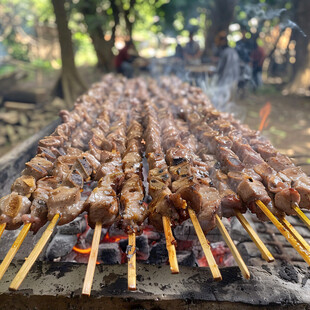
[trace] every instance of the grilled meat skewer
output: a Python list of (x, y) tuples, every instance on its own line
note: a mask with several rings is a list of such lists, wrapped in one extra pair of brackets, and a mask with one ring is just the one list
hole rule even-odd
[(143, 128), (139, 121), (141, 121), (139, 116), (141, 112), (141, 102), (132, 100), (130, 103), (132, 107), (130, 113), (131, 119), (130, 124), (127, 130), (127, 146), (126, 151), (122, 159), (125, 178), (122, 188), (120, 200), (121, 212), (121, 227), (128, 233), (140, 233), (141, 229), (140, 227), (148, 214), (148, 210), (147, 205), (144, 201), (144, 190), (142, 180), (142, 160), (143, 146), (141, 142), (143, 133)]
[[(40, 195), (39, 192), (42, 191), (41, 186), (36, 190), (37, 184), (42, 178), (45, 185), (45, 178), (52, 175), (54, 173), (59, 177), (56, 172), (61, 167), (67, 167), (67, 165), (61, 163), (60, 157), (77, 155), (83, 152), (72, 147), (77, 139), (73, 137), (75, 133), (79, 133), (82, 128), (75, 128), (81, 124), (86, 124), (84, 129), (89, 128), (90, 130), (93, 123), (93, 117), (98, 113), (101, 101), (94, 101), (91, 97), (84, 95), (78, 99), (72, 114), (66, 111), (60, 113), (66, 122), (57, 127), (52, 135), (39, 141), (38, 154), (30, 162), (26, 163), (26, 169), (22, 172), (22, 176), (15, 180), (12, 186), (12, 194), (5, 197), (2, 201), (2, 208), (0, 206), (1, 222), (8, 222), (7, 229), (14, 229), (20, 226), (23, 221), (37, 223), (31, 227), (35, 231), (39, 228), (46, 222), (47, 204), (48, 197), (43, 195), (46, 199), (39, 199)], [(72, 186), (78, 186), (82, 187), (84, 170), (86, 163), (82, 164), (85, 159), (81, 158), (70, 173), (69, 167), (67, 171), (66, 179), (60, 178), (57, 183), (63, 182), (63, 185)], [(28, 197), (32, 201), (31, 208), (27, 199), (21, 199), (25, 206), (21, 208), (19, 203), (12, 204), (10, 201), (17, 201), (14, 193), (18, 193), (19, 195)], [(103, 85), (98, 85), (96, 90), (92, 89), (88, 92), (98, 93), (102, 92)], [(14, 205), (16, 209), (13, 213), (7, 211), (9, 202), (11, 210)], [(78, 111), (82, 111), (82, 116), (78, 115)], [(45, 193), (47, 187), (43, 185)], [(65, 217), (63, 217), (60, 224), (64, 221)], [(92, 158), (91, 163), (95, 163)], [(64, 170), (62, 174), (64, 178)], [(14, 223), (13, 227), (10, 223)], [(36, 191), (35, 195), (32, 194)]]
[[(290, 213), (292, 212), (290, 206), (292, 200), (298, 201), (298, 193), (293, 190), (278, 177), (274, 171), (266, 170), (261, 159), (255, 153), (255, 151), (250, 149), (243, 145), (242, 144), (241, 150), (243, 150), (243, 162), (241, 162), (234, 152), (230, 149), (238, 143), (238, 140), (231, 141), (232, 134), (228, 139), (225, 135), (232, 131), (231, 125), (226, 122), (218, 123), (210, 122), (213, 126), (212, 128), (201, 119), (200, 114), (194, 112), (190, 114), (191, 121), (196, 124), (195, 128), (195, 132), (207, 145), (211, 152), (217, 153), (222, 165), (235, 173), (230, 173), (232, 186), (238, 187), (243, 177), (237, 174), (241, 171), (245, 172), (255, 184), (257, 193), (263, 194), (265, 204), (269, 202), (269, 207), (273, 208), (262, 186), (260, 186), (258, 182), (262, 181), (262, 177), (264, 178), (265, 184), (270, 186), (269, 189), (275, 190), (277, 199), (276, 200), (277, 206)], [(219, 113), (215, 112), (205, 115), (203, 108), (199, 110), (205, 116), (206, 120), (213, 120), (214, 115), (217, 117)], [(201, 101), (197, 97), (197, 101), (206, 110), (208, 110), (204, 107), (209, 105), (208, 101)], [(248, 164), (256, 160), (256, 164), (260, 163), (262, 166), (256, 166), (256, 171)], [(254, 211), (261, 212), (256, 207), (255, 202), (250, 205)], [(192, 108), (187, 106), (187, 101), (183, 102), (183, 107), (188, 110)], [(249, 193), (242, 198), (249, 199), (252, 194)], [(196, 122), (200, 120), (200, 126), (198, 126)], [(283, 200), (287, 203), (283, 207)], [(244, 186), (244, 191), (249, 186)], [(242, 143), (239, 142), (239, 150)], [(248, 185), (248, 184), (242, 182), (242, 185)], [(218, 148), (219, 143), (223, 146)]]

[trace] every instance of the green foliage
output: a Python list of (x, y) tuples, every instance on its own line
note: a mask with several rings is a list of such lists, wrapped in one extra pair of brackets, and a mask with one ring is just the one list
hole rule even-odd
[(201, 23), (201, 20), (205, 21), (205, 15), (209, 7), (212, 6), (213, 1), (191, 0), (193, 1), (179, 0), (172, 0), (156, 8), (156, 12), (159, 17), (158, 25), (160, 25), (163, 33), (175, 36), (180, 33), (184, 30), (197, 30), (206, 25)]
[(77, 66), (88, 65), (95, 65), (96, 63), (96, 55), (94, 49), (94, 48), (89, 37), (86, 33), (79, 32), (75, 32), (73, 35), (73, 40), (76, 51), (75, 57), (75, 61)]
[(29, 52), (29, 46), (35, 34), (34, 26), (41, 22), (54, 21), (53, 13), (51, 6), (50, 0), (25, 0), (21, 1), (17, 0), (2, 0), (0, 3), (0, 39), (3, 43), (11, 57), (24, 61), (29, 61), (30, 57)]
[(15, 66), (11, 65), (1, 65), (0, 68), (0, 76), (3, 75), (9, 74), (14, 72), (16, 68)]
[(10, 54), (12, 58), (19, 60), (25, 61), (29, 61), (28, 53), (28, 49), (27, 45), (16, 42), (14, 39), (13, 40), (11, 35), (3, 40), (3, 43), (7, 48), (8, 53)]
[(46, 60), (44, 60), (37, 58), (38, 59), (34, 59), (31, 64), (32, 64), (34, 68), (40, 69), (46, 71), (51, 71), (53, 69), (50, 62)]

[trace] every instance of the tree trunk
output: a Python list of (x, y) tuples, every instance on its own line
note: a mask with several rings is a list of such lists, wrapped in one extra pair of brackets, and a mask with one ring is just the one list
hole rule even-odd
[(126, 25), (126, 28), (129, 39), (130, 41), (132, 38), (132, 34), (133, 24), (134, 23), (130, 22), (129, 18), (128, 14), (129, 16), (129, 11), (124, 10), (124, 17)]
[(130, 21), (129, 17), (131, 10), (134, 12), (134, 7), (136, 3), (136, 0), (130, 0), (129, 10), (123, 10), (124, 12), (124, 17), (126, 25), (126, 29), (130, 40), (132, 39), (133, 23), (133, 22)]
[(116, 27), (119, 23), (119, 11), (114, 1), (111, 2), (111, 6), (113, 11), (114, 23), (112, 30), (112, 34), (110, 40), (106, 40), (104, 36), (104, 32), (100, 24), (95, 27), (91, 24), (91, 19), (87, 17), (91, 16), (94, 17), (97, 13), (97, 1), (89, 1), (86, 5), (79, 8), (84, 17), (84, 21), (87, 27), (89, 35), (90, 36), (96, 53), (97, 59), (97, 66), (104, 71), (109, 72), (114, 70), (114, 55), (112, 51), (115, 41), (115, 33)]
[(113, 63), (114, 56), (112, 52), (112, 48), (114, 44), (114, 40), (112, 43), (112, 38), (108, 41), (104, 39), (104, 35), (102, 30), (101, 29), (97, 29), (93, 31), (89, 31), (89, 34), (92, 40), (93, 45), (97, 56), (97, 66), (103, 70), (104, 71), (109, 72), (114, 70), (114, 61)]
[(212, 50), (214, 43), (215, 38), (218, 33), (225, 30), (228, 34), (228, 28), (233, 19), (234, 15), (234, 11), (237, 0), (216, 0), (210, 14), (211, 24), (208, 28), (207, 24), (206, 27), (205, 50), (204, 53), (206, 55), (212, 55)]
[(76, 68), (74, 58), (73, 45), (72, 41), (71, 32), (68, 27), (68, 22), (64, 4), (64, 0), (52, 0), (52, 4), (53, 4), (58, 32), (61, 51), (62, 69), (60, 81), (63, 97), (68, 107), (72, 106), (75, 99), (87, 88), (85, 84), (81, 78)]
[(306, 1), (294, 0), (295, 12), (295, 16), (294, 21), (302, 30), (307, 36), (305, 37), (303, 33), (298, 29), (293, 29), (293, 38), (296, 42), (296, 61), (293, 66), (293, 72), (291, 81), (286, 88), (286, 93), (297, 94), (305, 94), (306, 90), (310, 91), (310, 21), (309, 17), (310, 5), (310, 1)]

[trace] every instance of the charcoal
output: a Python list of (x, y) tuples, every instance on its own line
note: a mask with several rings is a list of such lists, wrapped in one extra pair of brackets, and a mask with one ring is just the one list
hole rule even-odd
[(196, 262), (195, 256), (193, 252), (191, 251), (178, 251), (177, 254), (177, 258), (179, 265), (186, 266), (188, 266), (193, 267), (197, 265)]
[(143, 229), (143, 234), (147, 236), (149, 241), (151, 240), (154, 241), (161, 240), (159, 239), (164, 238), (163, 234), (160, 233), (155, 231), (153, 227), (154, 226), (146, 226), (144, 230)]
[(123, 231), (125, 230), (119, 229), (114, 223), (109, 229), (109, 236), (112, 237), (118, 237), (122, 236), (127, 237), (127, 234)]
[[(90, 244), (92, 243), (93, 236), (94, 234), (94, 230), (90, 228), (89, 229), (86, 234), (85, 239), (86, 242)], [(104, 238), (108, 230), (109, 229), (103, 228), (102, 227), (101, 234), (101, 241)]]
[[(231, 230), (230, 234), (233, 240), (239, 241), (240, 242), (251, 241), (251, 239), (249, 235), (243, 227), (240, 222), (236, 217), (235, 217), (231, 219)], [(255, 229), (250, 217), (247, 217), (247, 219), (252, 227)]]
[(98, 260), (104, 264), (110, 265), (113, 264), (120, 264), (121, 262), (121, 254), (119, 246), (117, 243), (102, 243), (99, 245), (98, 252)]
[(59, 233), (62, 234), (69, 235), (73, 235), (82, 233), (86, 230), (87, 224), (86, 220), (84, 216), (78, 216), (78, 217), (69, 223), (64, 225), (60, 226), (57, 227)]
[(56, 258), (64, 256), (71, 252), (77, 241), (77, 235), (67, 235), (61, 234), (57, 232), (51, 242), (50, 242), (46, 251), (46, 256), (48, 260), (53, 260)]
[[(149, 246), (148, 243), (148, 237), (144, 235), (141, 235), (136, 237), (136, 256), (137, 260), (146, 260), (149, 258), (150, 252)], [(125, 254), (127, 249), (128, 243), (128, 239), (122, 239), (121, 241), (120, 239), (119, 245), (121, 249)]]
[(156, 243), (152, 248), (150, 252), (149, 261), (150, 264), (159, 264), (166, 263), (168, 260), (168, 253), (166, 247), (166, 243), (164, 242), (158, 242), (160, 243)]
[(182, 225), (177, 226), (174, 230), (174, 234), (176, 239), (179, 240), (192, 240), (197, 239), (197, 235), (196, 235), (194, 227), (190, 220), (187, 220), (183, 222)]
[[(223, 238), (220, 232), (217, 227), (216, 227), (209, 232), (208, 231), (207, 237), (208, 241), (213, 243), (214, 242), (218, 242), (223, 240)], [(230, 234), (231, 226), (230, 221), (226, 218), (222, 218), (222, 221), (229, 234)]]

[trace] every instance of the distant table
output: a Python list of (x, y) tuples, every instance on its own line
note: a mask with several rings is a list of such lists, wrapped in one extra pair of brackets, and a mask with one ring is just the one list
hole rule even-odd
[(216, 71), (216, 67), (214, 65), (210, 64), (201, 64), (199, 65), (185, 65), (185, 70), (188, 74), (188, 77), (194, 85), (200, 85), (201, 80), (202, 81), (205, 81), (212, 77)]
[(203, 73), (212, 74), (216, 71), (216, 67), (214, 65), (208, 64), (202, 64), (200, 65), (185, 65), (185, 67), (186, 71), (194, 73)]

